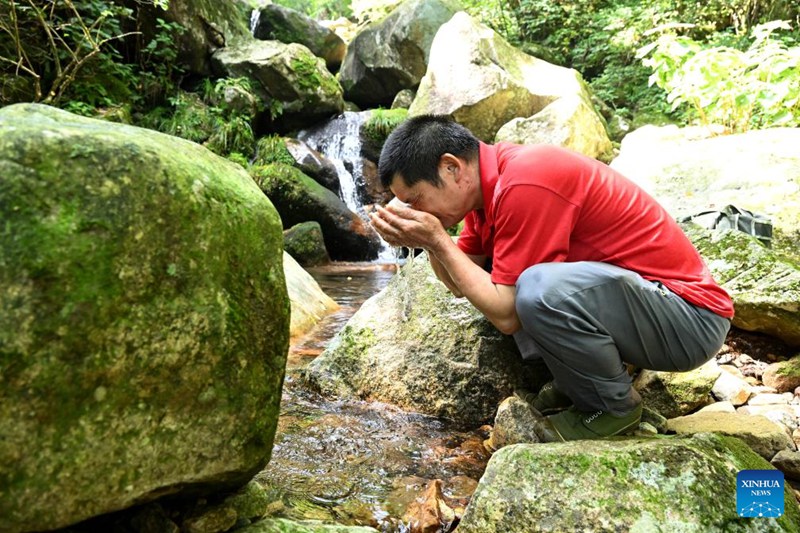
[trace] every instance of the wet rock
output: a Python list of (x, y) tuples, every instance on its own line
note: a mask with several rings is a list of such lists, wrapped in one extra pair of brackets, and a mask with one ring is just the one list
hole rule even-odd
[(659, 413), (645, 406), (643, 408), (641, 422), (649, 424), (656, 428), (659, 433), (663, 433), (667, 431), (666, 430), (667, 418), (663, 416)]
[(179, 533), (180, 529), (167, 515), (162, 506), (157, 503), (152, 503), (144, 506), (133, 515), (130, 519), (130, 525), (134, 532), (141, 533), (151, 532), (168, 533)]
[(762, 379), (765, 385), (773, 387), (779, 392), (795, 391), (796, 387), (800, 387), (800, 354), (786, 361), (771, 364), (763, 374)]
[(378, 533), (378, 530), (370, 527), (356, 526), (349, 526), (327, 523), (315, 520), (308, 520), (296, 521), (280, 518), (270, 518), (237, 530), (237, 533)]
[(770, 464), (751, 451), (738, 439), (717, 435), (705, 434), (692, 437), (665, 439), (642, 438), (602, 441), (584, 441), (559, 444), (522, 444), (506, 447), (494, 454), (458, 528), (459, 533), (521, 533), (531, 531), (531, 524), (543, 531), (656, 531), (677, 530), (695, 533), (714, 531), (799, 531), (800, 511), (787, 485), (785, 493), (785, 514), (780, 518), (761, 518), (757, 520), (737, 516), (735, 490), (722, 490), (721, 487), (735, 487), (737, 471), (744, 469), (770, 469)]
[(304, 142), (296, 139), (286, 138), (285, 145), (289, 153), (295, 159), (297, 167), (304, 173), (328, 189), (337, 194), (339, 193), (340, 187), (338, 172), (335, 165), (328, 157), (313, 149)]
[[(532, 117), (563, 96), (578, 97), (581, 102), (590, 100), (585, 84), (577, 71), (553, 65), (517, 50), (491, 29), (479, 23), (464, 12), (459, 12), (439, 29), (431, 47), (431, 54), (427, 72), (421, 82), (415, 98), (409, 110), (409, 115), (436, 114), (450, 115), (458, 122), (467, 127), (480, 139), (487, 142), (493, 142), (498, 131), (505, 124), (518, 117)], [(558, 125), (568, 130), (572, 126)], [(589, 121), (581, 119), (584, 126)]]
[(307, 378), (312, 385), (329, 395), (366, 398), (392, 403), (405, 409), (452, 419), (465, 426), (474, 426), (492, 418), (497, 404), (516, 388), (538, 389), (548, 377), (542, 367), (523, 363), (512, 337), (501, 335), (467, 300), (454, 298), (435, 276), (424, 254), (410, 261), (382, 292), (368, 300), (331, 342), (325, 352), (312, 362), (307, 369)]
[(23, 104), (0, 109), (0, 214), (7, 230), (0, 235), (0, 457), (6, 480), (0, 513), (8, 530), (49, 530), (172, 494), (225, 491), (246, 482), (268, 462), (276, 425), (288, 342), (289, 306), (282, 265), (282, 236), (277, 212), (242, 168), (191, 142), (147, 130), (80, 117), (46, 106)]
[(281, 129), (299, 128), (341, 112), (344, 104), (340, 85), (326, 68), (323, 61), (312, 54), (308, 48), (299, 44), (286, 44), (276, 41), (260, 41), (252, 39), (237, 42), (215, 52), (212, 57), (215, 73), (220, 76), (248, 78), (251, 82), (255, 93), (260, 99), (265, 108), (273, 111), (263, 116), (269, 126)]
[(451, 525), (456, 521), (456, 515), (453, 509), (449, 507), (442, 492), (442, 480), (433, 480), (428, 485), (423, 496), (411, 504), (402, 519), (404, 524), (408, 524), (411, 533), (437, 533), (451, 530)]
[(782, 450), (777, 453), (771, 462), (772, 465), (783, 472), (788, 479), (800, 480), (800, 452), (787, 450)]
[(667, 428), (681, 435), (688, 435), (712, 432), (739, 438), (757, 453), (766, 459), (771, 460), (778, 451), (785, 449), (794, 450), (794, 444), (784, 428), (762, 416), (753, 416), (740, 413), (708, 412), (703, 412), (668, 420)]
[(614, 151), (603, 121), (588, 98), (588, 94), (573, 94), (564, 96), (549, 104), (533, 116), (526, 118), (515, 118), (501, 127), (494, 138), (496, 142), (505, 141), (521, 144), (553, 144), (573, 150), (593, 158), (609, 161)]
[(294, 337), (304, 334), (325, 316), (337, 310), (339, 305), (325, 294), (311, 275), (302, 268), (288, 253), (284, 252), (284, 269), (287, 288), (291, 304), (290, 336)]
[(737, 327), (749, 331), (759, 331), (776, 337), (793, 346), (800, 346), (800, 266), (789, 258), (779, 255), (764, 246), (756, 239), (742, 232), (733, 230), (711, 231), (694, 224), (685, 224), (683, 228), (696, 248), (700, 251), (715, 279), (726, 289), (733, 299), (736, 313), (732, 323)]
[(221, 533), (229, 530), (237, 523), (237, 514), (235, 510), (226, 506), (219, 506), (204, 511), (195, 516), (186, 519), (183, 523), (182, 529), (187, 533)]
[(688, 372), (662, 372), (647, 370), (643, 370), (634, 382), (634, 388), (641, 394), (644, 405), (658, 412), (665, 417), (670, 418), (686, 414), (712, 401), (709, 395), (721, 372), (715, 360), (713, 359), (700, 367)]
[(730, 402), (734, 406), (745, 404), (752, 393), (752, 388), (744, 379), (736, 377), (731, 373), (727, 371), (723, 371), (717, 379), (712, 389), (712, 393), (717, 400)]
[(346, 48), (345, 42), (332, 30), (323, 26), (313, 19), (295, 10), (276, 4), (270, 4), (260, 8), (258, 21), (253, 30), (253, 35), (256, 39), (267, 40), (276, 40), (286, 44), (297, 43), (304, 45), (315, 55), (324, 59), (327, 67), (332, 72), (336, 72), (341, 64), (345, 54)]
[(455, 0), (406, 0), (384, 18), (369, 25), (358, 34), (349, 45), (339, 76), (346, 98), (363, 107), (388, 107), (399, 91), (416, 87), (426, 72), (432, 42), (439, 28), (463, 7)]
[(319, 223), (311, 221), (297, 224), (284, 232), (284, 245), (286, 252), (290, 255), (301, 265), (305, 267), (323, 265), (330, 262), (327, 250), (325, 246), (323, 234)]
[(278, 211), (285, 226), (290, 227), (302, 222), (317, 221), (321, 226), (327, 250), (333, 260), (370, 260), (376, 258), (380, 247), (380, 239), (373, 229), (356, 214), (349, 210), (339, 197), (296, 169), (287, 165), (277, 163), (253, 168), (250, 173), (264, 193), (272, 200)]
[(533, 429), (536, 419), (529, 404), (516, 396), (512, 396), (503, 400), (498, 409), (489, 443), (491, 448), (497, 450), (508, 445), (520, 443), (532, 443), (540, 442)]
[(399, 108), (408, 109), (411, 105), (416, 95), (416, 91), (409, 89), (404, 89), (397, 93), (391, 105), (391, 109), (395, 109)]

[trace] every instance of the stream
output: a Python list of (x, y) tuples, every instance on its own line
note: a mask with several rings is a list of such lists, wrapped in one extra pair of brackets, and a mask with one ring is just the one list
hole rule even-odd
[[(369, 297), (381, 290), (395, 273), (395, 265), (357, 264), (338, 264), (308, 269), (325, 292), (340, 304), (340, 310), (322, 320), (311, 332), (291, 346), (284, 385), (279, 423), (270, 463), (256, 478), (270, 493), (270, 514), (295, 519), (316, 519), (351, 525), (370, 525), (383, 532), (408, 532), (410, 519), (404, 517), (409, 506), (422, 495), (433, 480), (441, 480), (444, 499), (459, 517), (469, 500), (489, 458), (481, 442), (487, 437), (483, 428), (470, 433), (453, 429), (444, 421), (420, 414), (405, 412), (384, 403), (326, 399), (305, 388), (298, 377), (304, 367), (320, 353), (335, 334)], [(445, 523), (440, 531), (451, 531), (451, 526)]]

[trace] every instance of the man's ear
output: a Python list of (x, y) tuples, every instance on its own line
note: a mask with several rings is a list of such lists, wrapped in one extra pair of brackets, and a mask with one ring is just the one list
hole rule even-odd
[(455, 182), (460, 180), (463, 173), (461, 172), (463, 163), (463, 161), (457, 157), (449, 153), (445, 153), (440, 158), (438, 168), (439, 176), (452, 175)]

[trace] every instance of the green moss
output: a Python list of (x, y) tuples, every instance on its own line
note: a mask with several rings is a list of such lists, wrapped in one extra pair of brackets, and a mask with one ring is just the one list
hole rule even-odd
[(305, 92), (314, 93), (321, 90), (322, 94), (331, 95), (341, 91), (341, 87), (331, 75), (324, 75), (327, 71), (322, 60), (305, 51), (301, 54), (295, 55), (290, 62), (290, 67), (297, 77), (296, 82)]
[[(136, 128), (85, 119), (43, 106), (11, 106), (0, 111), (0, 217), (4, 222), (0, 231), (0, 364), (3, 385), (0, 389), (0, 462), (16, 467), (1, 483), (8, 491), (0, 504), (0, 514), (28, 522), (21, 529), (45, 529), (62, 526), (145, 496), (164, 483), (191, 484), (215, 475), (217, 484), (236, 483), (267, 461), (275, 429), (288, 340), (289, 308), (281, 261), (282, 238), (278, 214), (242, 169), (189, 142)], [(58, 507), (47, 504), (58, 497)]]
[(256, 147), (256, 155), (253, 165), (266, 165), (274, 163), (280, 163), (286, 165), (295, 165), (296, 161), (287, 148), (284, 139), (277, 135), (272, 135), (263, 137), (258, 140)]
[(370, 141), (381, 147), (390, 134), (403, 122), (408, 118), (408, 109), (379, 109), (373, 110), (369, 117), (362, 127), (362, 134)]

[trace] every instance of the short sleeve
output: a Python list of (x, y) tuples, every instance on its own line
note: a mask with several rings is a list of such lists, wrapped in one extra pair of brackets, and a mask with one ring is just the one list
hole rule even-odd
[(577, 221), (578, 207), (551, 189), (537, 185), (519, 184), (504, 190), (502, 195), (495, 199), (495, 228), (492, 279), (494, 283), (505, 285), (514, 285), (522, 272), (529, 267), (539, 263), (552, 262), (563, 262), (569, 254), (570, 235)]
[(481, 238), (477, 226), (475, 213), (472, 211), (467, 214), (464, 220), (464, 226), (459, 235), (457, 245), (465, 254), (472, 255), (487, 255), (483, 248)]

